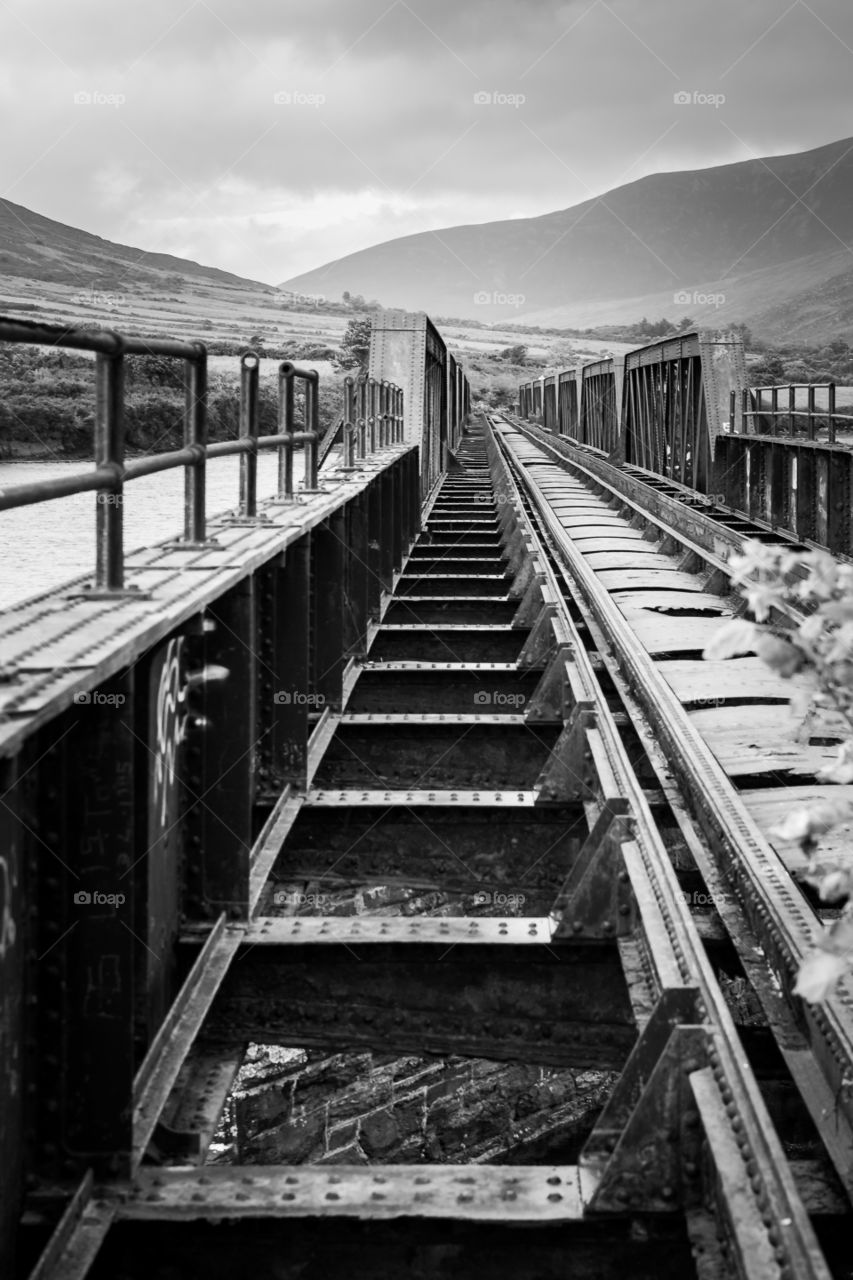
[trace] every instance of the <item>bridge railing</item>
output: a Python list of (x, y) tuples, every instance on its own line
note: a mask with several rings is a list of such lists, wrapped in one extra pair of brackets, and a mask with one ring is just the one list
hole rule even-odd
[[(257, 519), (257, 459), (260, 451), (278, 451), (278, 499), (294, 499), (293, 457), (295, 445), (305, 446), (304, 494), (318, 492), (319, 444), (319, 374), (285, 360), (278, 369), (278, 432), (261, 436), (259, 428), (259, 356), (254, 352), (244, 353), (240, 361), (239, 438), (209, 443), (207, 417), (207, 352), (203, 343), (128, 335), (109, 330), (91, 332), (0, 317), (0, 342), (41, 345), (86, 351), (95, 354), (94, 471), (13, 486), (0, 492), (0, 511), (94, 491), (96, 496), (96, 560), (93, 587), (96, 596), (125, 590), (124, 556), (123, 493), (125, 483), (158, 472), (182, 468), (185, 474), (183, 547), (205, 547), (207, 543), (206, 466), (209, 459), (240, 456), (239, 518)], [(129, 355), (158, 356), (184, 361), (183, 447), (127, 460), (125, 453), (124, 410), (124, 358)], [(390, 396), (402, 395), (396, 387), (382, 383), (380, 448), (392, 442), (386, 424)], [(300, 430), (296, 406), (297, 384), (304, 388), (304, 408)], [(377, 446), (371, 433), (370, 452)]]
[(715, 486), (725, 504), (753, 518), (844, 555), (853, 555), (853, 414), (837, 412), (835, 384), (788, 384), (771, 387), (743, 388), (739, 395), (732, 391), (730, 405), (730, 430), (718, 437), (715, 459)]
[(730, 388), (745, 385), (743, 343), (738, 335), (701, 330), (678, 335), (522, 384), (519, 390), (520, 417), (539, 419), (544, 426), (614, 461), (622, 460), (707, 494), (712, 484), (711, 463), (715, 441), (724, 428)]

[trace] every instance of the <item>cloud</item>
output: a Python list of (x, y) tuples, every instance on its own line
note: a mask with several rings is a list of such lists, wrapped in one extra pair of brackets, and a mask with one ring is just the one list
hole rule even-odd
[[(0, 44), (8, 51), (0, 82), (0, 109), (21, 126), (3, 131), (0, 154), (8, 198), (88, 230), (275, 281), (395, 234), (507, 216), (527, 216), (562, 208), (653, 171), (702, 166), (814, 146), (853, 131), (844, 114), (853, 59), (853, 14), (844, 0), (796, 0), (788, 9), (773, 0), (720, 0), (713, 6), (685, 5), (674, 0), (550, 0), (527, 8), (518, 0), (315, 0), (311, 3), (155, 0), (117, 12), (105, 0), (48, 1), (36, 7), (18, 0), (0, 11)], [(674, 93), (725, 96), (723, 107), (674, 104)]]

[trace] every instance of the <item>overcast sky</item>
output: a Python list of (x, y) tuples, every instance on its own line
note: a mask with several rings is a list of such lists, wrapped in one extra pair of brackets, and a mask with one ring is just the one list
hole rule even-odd
[(49, 216), (123, 243), (173, 253), (272, 283), (382, 240), (430, 228), (547, 213), (651, 173), (802, 150), (853, 134), (853, 5), (847, 0), (526, 0), (194, 0), (7, 0), (0, 8), (1, 195)]

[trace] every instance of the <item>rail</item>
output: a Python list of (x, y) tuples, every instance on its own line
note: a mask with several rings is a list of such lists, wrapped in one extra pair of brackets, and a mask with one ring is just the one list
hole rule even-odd
[[(304, 445), (306, 457), (303, 493), (318, 492), (319, 446), (319, 376), (317, 371), (282, 361), (278, 371), (278, 431), (270, 435), (259, 435), (259, 356), (250, 350), (240, 358), (239, 438), (207, 443), (207, 351), (203, 343), (163, 338), (143, 338), (108, 330), (92, 333), (66, 326), (54, 326), (0, 317), (0, 342), (45, 345), (95, 353), (94, 470), (89, 473), (13, 486), (0, 493), (0, 511), (96, 491), (96, 558), (92, 597), (125, 591), (123, 485), (141, 477), (182, 467), (185, 474), (183, 547), (207, 546), (206, 465), (209, 459), (240, 456), (239, 518), (257, 519), (257, 457), (261, 451), (279, 451), (277, 498), (294, 499), (293, 446)], [(184, 361), (183, 447), (129, 460), (125, 456), (124, 409), (124, 358), (129, 355), (160, 356)], [(402, 421), (402, 392), (383, 382), (380, 414), (387, 415), (392, 396), (400, 400), (399, 416)], [(296, 385), (304, 384), (303, 430), (296, 421)], [(376, 447), (371, 433), (370, 452)]]

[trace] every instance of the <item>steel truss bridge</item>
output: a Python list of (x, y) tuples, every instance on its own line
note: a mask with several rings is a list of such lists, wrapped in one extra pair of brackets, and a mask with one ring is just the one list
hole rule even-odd
[[(820, 926), (821, 908), (796, 878), (803, 857), (767, 834), (792, 802), (832, 791), (814, 781), (835, 745), (796, 740), (786, 704), (791, 689), (750, 656), (709, 665), (700, 654), (716, 628), (739, 611), (726, 563), (748, 537), (851, 554), (850, 450), (842, 443), (846, 420), (815, 391), (748, 388), (741, 347), (731, 336), (690, 334), (522, 386), (517, 415), (472, 412), (466, 376), (426, 316), (384, 312), (375, 325), (368, 373), (347, 381), (341, 422), (320, 439), (316, 373), (282, 364), (277, 433), (258, 434), (258, 359), (242, 357), (240, 438), (209, 444), (206, 431), (206, 354), (202, 345), (0, 321), (0, 340), (84, 347), (97, 353), (96, 465), (86, 478), (16, 487), (0, 495), (0, 511), (88, 489), (115, 497), (139, 475), (183, 467), (187, 509), (181, 538), (125, 552), (120, 501), (98, 502), (95, 573), (0, 613), (0, 1254), (3, 1276), (48, 1280), (257, 1275), (632, 1277), (774, 1280), (849, 1276), (853, 1171), (853, 985), (845, 979), (822, 1005), (806, 1006), (791, 994), (795, 975)], [(227, 1165), (207, 1157), (248, 1044), (482, 1059), (619, 1073), (573, 1163)], [(148, 352), (184, 361), (187, 390), (183, 448), (153, 457), (125, 458), (122, 424), (124, 357)], [(449, 895), (453, 911), (339, 916), (282, 901), (276, 886), (410, 885)], [(239, 503), (229, 516), (208, 517), (204, 481), (210, 459), (241, 456)], [(262, 449), (279, 454), (278, 495), (258, 502), (255, 464)], [(842, 835), (827, 852), (849, 859)]]

